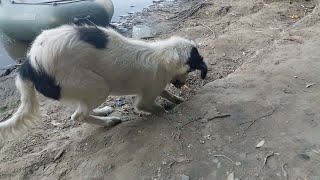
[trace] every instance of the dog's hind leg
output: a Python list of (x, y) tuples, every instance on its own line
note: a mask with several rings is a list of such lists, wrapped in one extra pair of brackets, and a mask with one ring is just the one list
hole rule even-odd
[[(82, 82), (76, 82), (71, 79), (69, 84), (73, 82), (76, 85), (72, 86), (68, 86), (70, 87), (64, 91), (75, 100), (78, 104), (78, 108), (70, 118), (75, 121), (83, 122), (93, 124), (104, 126), (112, 126), (120, 123), (121, 122), (120, 118), (116, 117), (99, 117), (94, 115), (105, 114), (111, 111), (108, 107), (100, 110), (94, 109), (103, 103), (109, 94), (109, 88), (104, 79), (99, 75), (93, 72), (86, 69), (78, 69), (77, 72), (81, 78), (82, 75)], [(76, 91), (78, 93), (73, 93)]]
[(113, 112), (114, 110), (113, 108), (109, 106), (104, 106), (106, 107), (93, 109), (92, 113), (91, 114), (95, 116), (106, 116)]
[(90, 105), (80, 101), (78, 109), (75, 111), (71, 117), (71, 119), (75, 121), (82, 122), (90, 124), (95, 124), (97, 125), (110, 127), (118, 124), (122, 122), (121, 121), (119, 117), (110, 116), (108, 117), (101, 117), (90, 115), (91, 110)]

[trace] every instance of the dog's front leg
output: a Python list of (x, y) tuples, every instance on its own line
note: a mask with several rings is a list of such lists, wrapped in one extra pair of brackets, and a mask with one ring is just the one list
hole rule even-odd
[(145, 93), (145, 94), (138, 96), (136, 103), (136, 111), (141, 111), (154, 114), (159, 114), (168, 112), (162, 107), (162, 106), (158, 104), (154, 101), (157, 96), (158, 95), (152, 95), (148, 93)]
[(93, 109), (93, 111), (91, 113), (92, 115), (97, 116), (106, 116), (112, 113), (114, 110), (113, 108), (109, 106), (104, 106), (106, 107)]
[(159, 95), (162, 97), (172, 102), (172, 103), (179, 104), (183, 102), (184, 100), (183, 98), (176, 96), (175, 95), (171, 93), (166, 90), (165, 90)]

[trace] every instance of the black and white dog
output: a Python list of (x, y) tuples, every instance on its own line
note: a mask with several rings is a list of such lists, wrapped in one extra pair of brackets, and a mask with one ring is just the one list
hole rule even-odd
[(175, 96), (164, 89), (170, 82), (178, 88), (186, 83), (187, 74), (194, 70), (201, 70), (201, 77), (205, 79), (207, 72), (207, 67), (193, 42), (180, 37), (173, 37), (163, 41), (147, 42), (126, 38), (113, 30), (101, 27), (79, 26), (64, 25), (57, 28), (43, 31), (34, 41), (28, 54), (26, 62), (20, 67), (16, 80), (16, 85), (21, 94), (21, 105), (15, 114), (9, 119), (0, 123), (0, 134), (3, 139), (11, 134), (24, 128), (38, 118), (39, 104), (37, 98), (36, 91), (49, 98), (78, 105), (77, 109), (71, 117), (72, 120), (107, 126), (111, 126), (121, 122), (120, 118), (106, 115), (112, 112), (112, 108), (107, 106), (101, 109), (95, 109), (110, 95), (116, 96), (127, 95), (137, 95), (136, 110), (151, 113), (162, 113), (166, 110), (154, 101), (156, 97), (161, 96), (177, 104), (183, 102), (182, 98)]

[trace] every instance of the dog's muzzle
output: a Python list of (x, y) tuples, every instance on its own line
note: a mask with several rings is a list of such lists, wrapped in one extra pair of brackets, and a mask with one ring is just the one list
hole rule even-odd
[(176, 88), (180, 89), (186, 84), (184, 83), (183, 83), (179, 80), (173, 80), (175, 81), (171, 81), (171, 82)]
[(201, 71), (201, 78), (204, 79), (205, 79), (207, 75), (208, 69), (207, 65), (203, 62), (204, 63), (200, 66), (199, 70)]
[(207, 75), (208, 69), (207, 64), (206, 66), (205, 62), (202, 62), (201, 64), (195, 67), (191, 68), (188, 72), (188, 73), (193, 71), (196, 70), (200, 70), (201, 72), (201, 78), (204, 79), (205, 79)]

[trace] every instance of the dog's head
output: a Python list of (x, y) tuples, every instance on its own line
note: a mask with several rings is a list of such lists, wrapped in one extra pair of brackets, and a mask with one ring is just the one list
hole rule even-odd
[(179, 89), (186, 84), (187, 79), (188, 75), (188, 72), (186, 72), (186, 73), (178, 75), (175, 76), (171, 81), (171, 82), (175, 87)]
[(206, 78), (208, 69), (206, 64), (203, 59), (203, 57), (199, 54), (198, 50), (193, 42), (188, 40), (184, 39), (181, 38), (180, 40), (182, 43), (178, 45), (177, 49), (180, 62), (179, 65), (176, 70), (176, 74), (171, 81), (171, 82), (175, 87), (180, 88), (184, 85), (185, 85), (187, 79), (188, 73), (189, 73), (196, 70), (200, 70), (201, 72), (201, 78), (204, 79)]
[(206, 78), (208, 69), (206, 64), (203, 59), (203, 58), (199, 53), (197, 48), (196, 47), (192, 47), (189, 58), (187, 62), (187, 66), (188, 64), (190, 68), (188, 71), (189, 72), (191, 72), (195, 70), (200, 70), (201, 72), (201, 78), (204, 79)]

